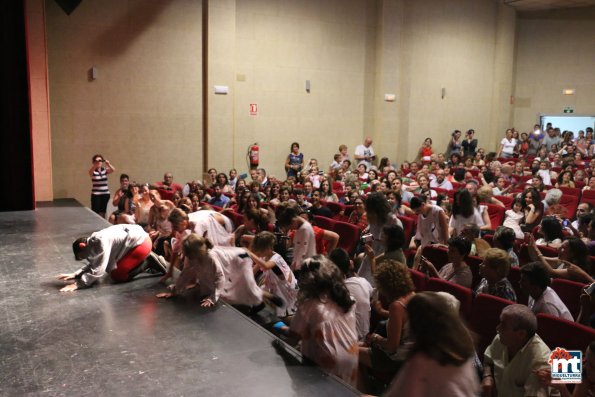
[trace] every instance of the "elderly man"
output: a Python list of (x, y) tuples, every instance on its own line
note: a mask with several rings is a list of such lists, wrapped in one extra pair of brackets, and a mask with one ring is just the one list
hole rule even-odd
[(498, 334), (484, 353), (484, 365), (482, 387), (483, 397), (500, 396), (512, 397), (533, 396), (548, 396), (548, 388), (541, 383), (534, 371), (549, 368), (548, 360), (551, 352), (549, 348), (537, 334), (537, 320), (534, 313), (525, 305), (515, 304), (505, 307), (502, 311), (497, 329)]
[(358, 145), (355, 150), (355, 160), (358, 161), (358, 165), (362, 164), (366, 165), (367, 170), (372, 166), (372, 162), (374, 161), (376, 157), (374, 151), (372, 147), (372, 140), (369, 136), (365, 140), (363, 145)]
[(445, 171), (442, 169), (438, 169), (435, 173), (435, 179), (431, 180), (430, 185), (431, 188), (439, 188), (449, 190), (453, 190), (453, 186), (451, 182), (445, 179)]
[(180, 184), (173, 182), (173, 174), (170, 172), (166, 172), (163, 177), (163, 181), (156, 182), (153, 186), (157, 189), (163, 199), (171, 200), (177, 190), (182, 194), (183, 188)]

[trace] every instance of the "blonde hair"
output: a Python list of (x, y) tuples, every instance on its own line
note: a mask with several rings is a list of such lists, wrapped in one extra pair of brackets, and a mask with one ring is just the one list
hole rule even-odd
[(190, 259), (195, 259), (206, 255), (209, 249), (213, 248), (213, 244), (206, 238), (202, 237), (195, 233), (191, 233), (183, 239), (182, 245), (182, 249), (185, 256)]
[(497, 248), (491, 248), (486, 251), (483, 263), (484, 265), (494, 269), (496, 271), (500, 278), (506, 277), (509, 272), (511, 267), (509, 254), (505, 251), (501, 249)]

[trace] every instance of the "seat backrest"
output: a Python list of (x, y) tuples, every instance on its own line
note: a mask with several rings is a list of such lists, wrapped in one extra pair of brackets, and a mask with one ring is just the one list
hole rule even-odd
[(477, 347), (476, 348), (478, 354), (482, 356), (485, 350), (497, 333), (496, 328), (499, 323), (501, 313), (503, 308), (514, 303), (514, 302), (495, 296), (487, 294), (479, 294), (473, 299), (469, 323), (470, 329), (478, 335)]
[(505, 208), (502, 207), (498, 205), (492, 204), (486, 204), (491, 223), (491, 228), (492, 230), (496, 230), (498, 226), (501, 226), (503, 222), (504, 218)]
[(514, 290), (517, 297), (517, 303), (523, 304), (527, 304), (528, 300), (528, 295), (521, 289), (520, 284), (520, 267), (511, 267), (509, 273), (508, 278)]
[(422, 272), (417, 270), (412, 269), (408, 269), (411, 276), (413, 282), (416, 288), (414, 289), (418, 292), (421, 292), (425, 290), (428, 277)]
[(570, 219), (574, 218), (579, 203), (580, 193), (580, 189), (576, 189), (577, 193), (574, 195), (567, 194), (563, 194), (560, 200), (560, 204), (567, 209), (567, 217)]
[(503, 196), (495, 195), (494, 198), (500, 201), (505, 205), (505, 209), (507, 210), (512, 208), (512, 204), (514, 200), (512, 197), (507, 196)]
[(434, 266), (439, 271), (442, 267), (448, 263), (448, 249), (444, 247), (440, 247), (429, 245), (423, 248), (422, 255), (430, 261)]
[(414, 219), (404, 216), (400, 216), (400, 215), (396, 217), (400, 220), (403, 225), (403, 229), (405, 237), (405, 240), (407, 244), (410, 242), (415, 232), (415, 225), (416, 221)]
[(334, 228), (336, 221), (330, 218), (325, 217), (323, 216), (315, 215), (314, 218), (315, 224), (319, 227), (326, 230), (334, 230)]
[(564, 187), (561, 186), (557, 188), (562, 191), (563, 195), (568, 195), (573, 196), (577, 198), (580, 197), (581, 191), (579, 188), (565, 187)]
[(580, 296), (586, 286), (585, 284), (559, 278), (553, 278), (552, 280), (551, 287), (558, 295), (567, 307), (576, 320), (580, 310)]
[(327, 201), (325, 201), (324, 204), (326, 206), (332, 211), (333, 215), (336, 215), (343, 211), (344, 211), (345, 207), (343, 204), (335, 202)]
[(472, 289), (474, 289), (478, 285), (482, 278), (479, 273), (481, 263), (483, 262), (483, 258), (482, 258), (478, 256), (468, 256), (466, 260), (465, 261), (469, 267), (472, 273)]
[(451, 294), (460, 301), (460, 313), (465, 319), (469, 319), (472, 305), (472, 293), (471, 289), (459, 285), (445, 280), (431, 277), (427, 280), (426, 287), (426, 291), (443, 291)]
[(338, 247), (345, 249), (350, 255), (353, 255), (360, 237), (360, 229), (356, 226), (346, 222), (336, 221), (332, 230), (341, 236), (339, 237)]
[(595, 339), (595, 329), (571, 321), (565, 320), (549, 314), (537, 313), (538, 329), (537, 333), (552, 350), (558, 347), (564, 348), (568, 350), (580, 350), (584, 352), (589, 344)]

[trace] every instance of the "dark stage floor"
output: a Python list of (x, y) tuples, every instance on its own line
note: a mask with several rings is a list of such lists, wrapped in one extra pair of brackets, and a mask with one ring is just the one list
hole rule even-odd
[(54, 280), (58, 273), (75, 271), (80, 265), (71, 254), (71, 243), (76, 238), (107, 226), (106, 222), (70, 199), (54, 203), (41, 205), (36, 211), (0, 213), (0, 389), (0, 395), (13, 396), (31, 395), (106, 396), (265, 396), (333, 396), (356, 395), (355, 391), (314, 367), (302, 366), (288, 354), (283, 354), (275, 346), (275, 337), (232, 308), (222, 304), (214, 310), (199, 309), (194, 301), (157, 300), (154, 295), (163, 288), (155, 277), (148, 277), (123, 284), (106, 284), (68, 294), (57, 292), (63, 283)]

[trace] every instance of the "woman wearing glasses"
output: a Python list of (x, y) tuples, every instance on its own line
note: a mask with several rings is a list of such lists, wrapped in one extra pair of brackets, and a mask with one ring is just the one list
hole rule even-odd
[(103, 218), (105, 218), (106, 211), (110, 196), (108, 185), (108, 180), (107, 175), (113, 173), (115, 169), (108, 160), (105, 160), (103, 156), (99, 154), (95, 154), (92, 159), (92, 166), (88, 172), (92, 182), (91, 203), (92, 210)]

